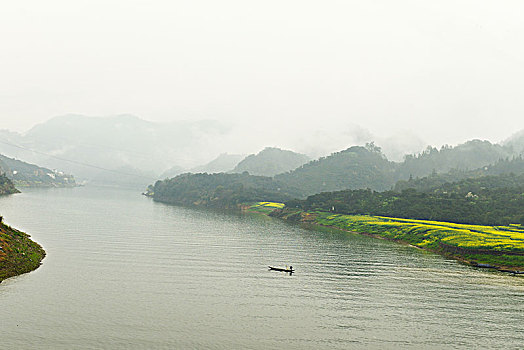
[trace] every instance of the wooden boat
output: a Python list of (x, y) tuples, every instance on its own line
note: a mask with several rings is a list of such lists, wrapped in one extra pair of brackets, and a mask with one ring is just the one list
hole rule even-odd
[(287, 268), (282, 268), (270, 266), (268, 266), (269, 268), (269, 270), (284, 272), (287, 272), (292, 273), (296, 271), (291, 268), (293, 267)]

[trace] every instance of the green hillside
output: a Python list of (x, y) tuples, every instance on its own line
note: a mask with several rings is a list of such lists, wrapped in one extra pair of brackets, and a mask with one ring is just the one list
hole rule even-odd
[(0, 156), (0, 171), (6, 174), (9, 179), (13, 181), (16, 186), (23, 187), (70, 187), (76, 185), (75, 178), (71, 175), (58, 171), (45, 168), (1, 155)]
[(257, 154), (250, 155), (238, 163), (232, 171), (234, 173), (241, 173), (247, 171), (250, 175), (272, 176), (293, 170), (308, 162), (309, 158), (305, 155), (287, 150), (284, 150), (277, 148), (268, 147)]

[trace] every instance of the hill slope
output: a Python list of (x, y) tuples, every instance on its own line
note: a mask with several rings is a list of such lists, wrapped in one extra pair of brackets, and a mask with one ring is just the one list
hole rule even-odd
[(288, 150), (284, 150), (277, 148), (269, 147), (256, 154), (250, 155), (238, 163), (238, 165), (231, 171), (235, 173), (241, 173), (245, 171), (253, 175), (267, 176), (271, 176), (293, 170), (308, 162), (309, 158), (305, 155)]
[(18, 186), (41, 187), (69, 187), (76, 186), (75, 178), (71, 175), (65, 174), (62, 172), (41, 167), (1, 155), (0, 156), (0, 171), (6, 174), (6, 176)]

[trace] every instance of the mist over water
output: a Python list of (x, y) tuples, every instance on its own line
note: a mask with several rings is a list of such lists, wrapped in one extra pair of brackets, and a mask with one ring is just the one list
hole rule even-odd
[[(40, 349), (101, 348), (123, 349), (160, 348), (264, 349), (271, 348), (301, 349), (418, 348), (520, 348), (524, 346), (524, 279), (506, 274), (476, 269), (411, 247), (368, 237), (334, 231), (310, 230), (263, 217), (243, 216), (175, 207), (156, 203), (132, 191), (86, 187), (70, 189), (28, 190), (22, 194), (0, 198), (0, 207), (8, 223), (31, 234), (32, 238), (43, 245), (48, 254), (41, 267), (34, 272), (4, 281), (0, 286), (2, 344), (8, 348)], [(293, 265), (297, 272), (291, 276), (266, 270), (268, 265)]]

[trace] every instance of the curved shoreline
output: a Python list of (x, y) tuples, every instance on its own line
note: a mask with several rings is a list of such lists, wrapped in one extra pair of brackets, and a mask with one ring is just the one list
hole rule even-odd
[(2, 222), (2, 217), (0, 217), (0, 282), (8, 278), (16, 276), (33, 271), (39, 267), (46, 254), (43, 248), (37, 243), (30, 239), (29, 235), (13, 228), (7, 225)]
[(503, 259), (498, 263), (491, 261), (493, 259), (508, 257), (522, 257), (524, 253), (520, 252), (504, 251), (498, 251), (467, 249), (451, 246), (439, 241), (437, 247), (431, 247), (418, 245), (419, 242), (411, 241), (405, 239), (389, 236), (378, 232), (358, 231), (353, 228), (350, 229), (320, 222), (317, 219), (317, 214), (300, 211), (296, 212), (292, 210), (288, 211), (285, 209), (273, 208), (273, 210), (259, 210), (248, 207), (242, 207), (243, 211), (251, 212), (278, 218), (282, 220), (319, 227), (324, 227), (368, 236), (391, 241), (412, 246), (416, 248), (431, 252), (453, 259), (474, 267), (492, 269), (517, 275), (524, 275), (524, 268), (520, 260), (518, 265), (512, 265), (511, 261), (507, 260), (502, 263)]

